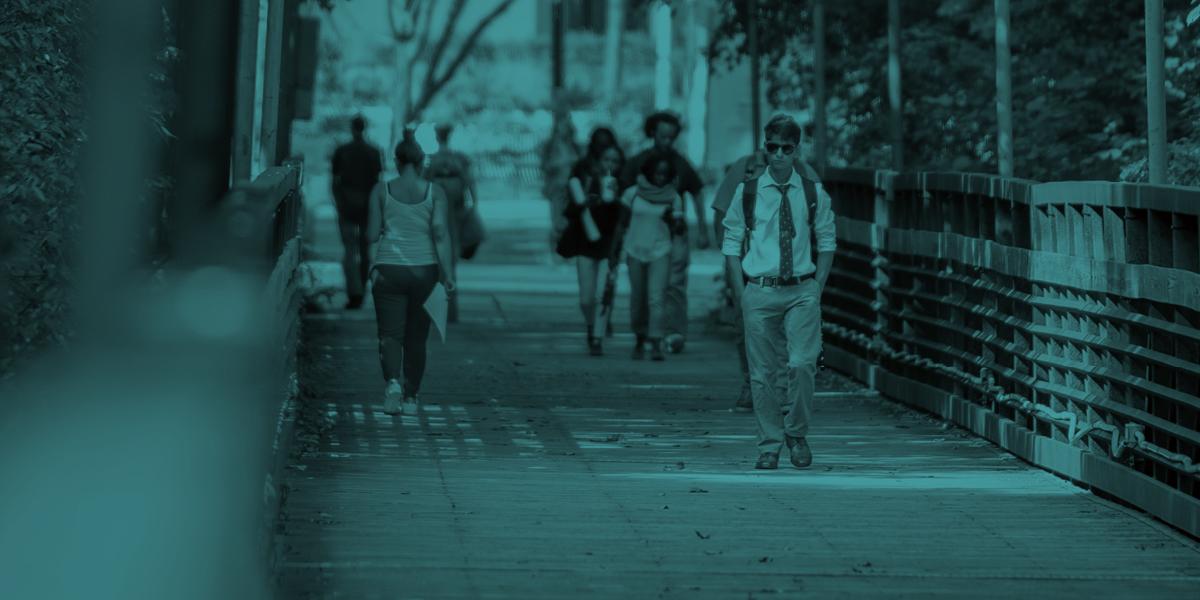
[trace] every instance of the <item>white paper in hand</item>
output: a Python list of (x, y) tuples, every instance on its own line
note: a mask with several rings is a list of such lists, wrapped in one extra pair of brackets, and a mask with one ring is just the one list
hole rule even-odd
[(434, 326), (437, 330), (440, 336), (442, 342), (445, 342), (448, 313), (448, 295), (443, 285), (439, 282), (434, 287), (424, 306), (425, 311), (430, 315)]

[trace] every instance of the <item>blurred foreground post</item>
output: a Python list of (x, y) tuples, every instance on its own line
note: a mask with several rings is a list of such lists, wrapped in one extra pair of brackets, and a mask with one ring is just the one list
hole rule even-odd
[[(94, 38), (87, 51), (90, 106), (80, 207), (79, 254), (75, 267), (79, 335), (69, 350), (47, 356), (0, 393), (0, 480), (13, 483), (0, 497), (0, 598), (267, 598), (267, 563), (263, 545), (264, 469), (271, 450), (269, 411), (263, 409), (265, 395), (279, 384), (278, 372), (264, 359), (284, 355), (270, 326), (287, 309), (263, 300), (272, 263), (266, 247), (276, 234), (249, 202), (225, 202), (229, 176), (239, 5), (176, 0), (164, 14), (161, 1), (125, 0), (95, 11)], [(143, 207), (146, 182), (156, 155), (145, 133), (151, 129), (145, 102), (153, 58), (162, 49), (165, 14), (176, 31), (181, 61), (174, 77), (179, 97), (173, 147), (174, 196), (169, 205), (172, 258), (160, 278), (149, 277), (138, 242), (152, 218)]]

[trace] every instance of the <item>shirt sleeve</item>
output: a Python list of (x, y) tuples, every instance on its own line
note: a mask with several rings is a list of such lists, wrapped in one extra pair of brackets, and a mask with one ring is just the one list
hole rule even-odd
[(816, 184), (818, 198), (816, 219), (814, 225), (817, 241), (817, 252), (833, 252), (836, 248), (836, 234), (835, 217), (831, 205), (831, 198), (820, 183)]
[[(742, 243), (745, 232), (745, 222), (741, 202), (731, 202), (728, 210), (725, 214), (723, 225), (725, 229), (721, 250), (722, 254), (728, 256), (741, 256)], [(739, 183), (734, 190), (732, 198), (740, 197), (743, 192), (744, 183)]]
[(745, 159), (737, 161), (727, 170), (716, 191), (711, 206), (712, 209), (722, 212), (728, 211), (734, 197), (735, 190), (745, 175)]
[(703, 183), (698, 174), (689, 162), (685, 158), (680, 155), (678, 161), (679, 165), (678, 167), (680, 182), (680, 192), (687, 192), (698, 198), (703, 187)]

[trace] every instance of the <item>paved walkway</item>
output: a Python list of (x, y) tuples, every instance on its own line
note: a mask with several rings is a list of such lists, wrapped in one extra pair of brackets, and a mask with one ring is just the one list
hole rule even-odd
[[(816, 461), (809, 470), (754, 471), (753, 417), (727, 411), (738, 385), (731, 342), (697, 322), (687, 352), (660, 364), (628, 359), (629, 335), (619, 332), (603, 358), (586, 357), (573, 292), (573, 271), (546, 258), (540, 221), (511, 217), (504, 226), (497, 218), (485, 256), (462, 272), (463, 318), (445, 345), (434, 342), (421, 416), (390, 417), (381, 413), (381, 391), (372, 313), (313, 315), (306, 320), (307, 342), (316, 360), (305, 376), (316, 407), (332, 426), (289, 471), (280, 582), (283, 598), (563, 598), (573, 596), (625, 598), (910, 597), (1188, 597), (1200, 588), (1200, 547), (1137, 513), (1113, 505), (960, 432), (867, 393), (836, 377), (823, 374), (811, 439)], [(327, 225), (318, 224), (317, 249), (330, 253)], [(515, 201), (505, 210), (545, 210)], [(626, 331), (623, 307), (618, 309), (618, 332)], [(711, 254), (697, 263), (718, 264)]]

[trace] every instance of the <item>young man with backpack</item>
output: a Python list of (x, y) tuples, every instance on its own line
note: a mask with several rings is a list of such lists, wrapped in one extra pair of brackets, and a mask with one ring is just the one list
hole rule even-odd
[[(713, 221), (714, 239), (723, 241), (725, 229), (722, 221), (734, 199), (735, 191), (740, 183), (759, 177), (767, 170), (768, 158), (762, 149), (740, 158), (729, 166), (715, 193), (711, 206), (714, 213)], [(742, 387), (733, 408), (733, 412), (748, 413), (753, 411), (749, 368), (747, 362), (745, 344), (745, 334), (740, 302), (733, 302), (735, 341), (742, 378)], [(819, 182), (820, 178), (814, 169), (800, 158), (798, 151), (793, 157), (793, 167), (804, 179)], [(730, 276), (727, 266), (725, 276), (728, 283)]]
[(762, 174), (738, 184), (723, 222), (725, 229), (722, 247), (735, 299), (741, 303), (753, 405), (758, 425), (757, 445), (760, 452), (755, 469), (776, 469), (782, 447), (787, 444), (792, 464), (799, 469), (811, 465), (812, 454), (806, 438), (809, 429), (818, 360), (821, 346), (820, 299), (831, 268), (837, 240), (830, 198), (819, 182), (805, 177), (793, 167), (793, 157), (801, 141), (802, 129), (792, 118), (782, 115), (772, 118), (764, 129), (767, 169)]
[[(445, 192), (450, 208), (450, 221), (448, 225), (451, 237), (452, 257), (452, 267), (456, 270), (458, 259), (474, 255), (475, 247), (463, 247), (462, 226), (471, 211), (475, 209), (476, 192), (475, 185), (470, 169), (470, 162), (465, 154), (449, 149), (449, 139), (453, 129), (452, 125), (443, 123), (438, 125), (435, 129), (439, 146), (438, 152), (430, 156), (428, 165), (425, 170), (426, 178), (440, 185)], [(458, 321), (458, 301), (457, 292), (447, 294), (449, 302), (447, 320), (452, 323)]]

